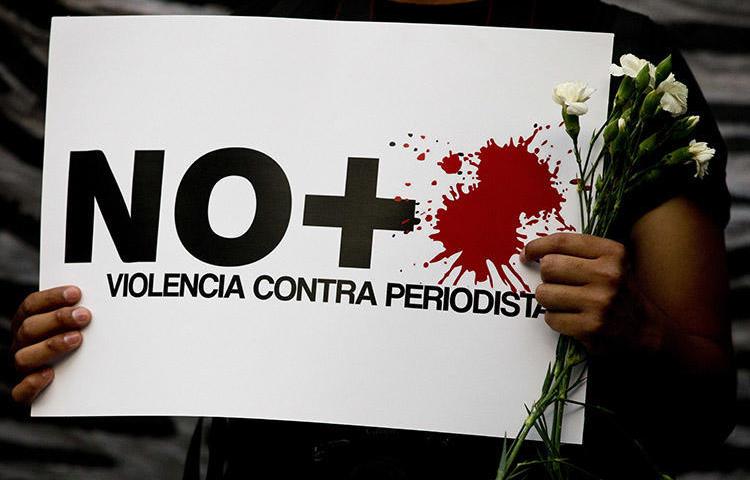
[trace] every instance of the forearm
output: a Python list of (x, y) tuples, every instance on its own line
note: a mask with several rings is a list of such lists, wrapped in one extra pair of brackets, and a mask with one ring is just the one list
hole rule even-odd
[(592, 387), (595, 401), (615, 411), (620, 422), (630, 430), (662, 464), (683, 462), (690, 458), (690, 453), (718, 446), (734, 426), (735, 378), (731, 342), (728, 335), (707, 336), (691, 332), (689, 327), (697, 321), (687, 315), (676, 320), (641, 293), (633, 294), (631, 289), (627, 312), (630, 318), (619, 318), (620, 323), (637, 326), (618, 347), (592, 355)]
[[(700, 324), (707, 317), (714, 317), (710, 323), (725, 323), (725, 318), (723, 294), (710, 305), (699, 305), (700, 309), (694, 309), (689, 312), (669, 312), (667, 307), (662, 307), (639, 288), (631, 284), (627, 296), (627, 303), (631, 305), (626, 314), (630, 317), (624, 321), (630, 325), (635, 325), (631, 346), (633, 350), (655, 355), (670, 360), (674, 368), (687, 375), (692, 376), (734, 375), (733, 352), (729, 330), (721, 330), (711, 333), (693, 330), (691, 325)], [(700, 315), (704, 318), (694, 318)]]

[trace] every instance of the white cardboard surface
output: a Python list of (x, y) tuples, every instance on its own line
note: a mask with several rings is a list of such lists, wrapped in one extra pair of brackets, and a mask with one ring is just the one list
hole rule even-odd
[[(43, 186), (40, 287), (78, 284), (94, 317), (79, 352), (58, 365), (55, 383), (33, 404), (35, 416), (117, 415), (180, 415), (268, 418), (390, 427), (496, 436), (514, 435), (541, 386), (547, 363), (553, 358), (556, 335), (538, 318), (444, 311), (385, 307), (386, 283), (437, 285), (449, 265), (438, 262), (423, 266), (443, 249), (423, 217), (460, 179), (441, 170), (437, 162), (450, 152), (476, 152), (492, 137), (499, 145), (532, 133), (534, 123), (552, 126), (540, 132), (530, 148), (540, 147), (539, 157), (562, 162), (558, 187), (566, 198), (560, 212), (568, 225), (579, 225), (575, 188), (565, 188), (575, 175), (569, 140), (559, 126), (559, 107), (550, 100), (552, 86), (562, 81), (583, 79), (598, 90), (582, 123), (582, 136), (605, 120), (612, 35), (473, 27), (215, 17), (89, 17), (52, 20)], [(199, 156), (223, 147), (250, 147), (271, 156), (284, 169), (292, 190), (292, 214), (284, 239), (272, 253), (254, 264), (219, 268), (197, 260), (179, 243), (174, 220), (174, 196), (184, 172)], [(102, 150), (129, 206), (135, 150), (165, 150), (157, 262), (122, 263), (99, 211), (95, 212), (92, 263), (64, 262), (67, 180), (70, 151)], [(416, 199), (425, 229), (409, 233), (375, 230), (370, 269), (338, 267), (340, 228), (302, 226), (305, 195), (343, 195), (348, 157), (379, 158), (378, 197)], [(246, 298), (111, 297), (105, 274), (152, 272), (158, 280), (166, 272), (237, 274), (241, 278)], [(261, 300), (252, 295), (253, 280), (261, 275), (372, 281), (378, 305)], [(208, 211), (213, 229), (227, 237), (241, 235), (252, 222), (255, 198), (249, 181), (230, 176), (215, 186)], [(570, 408), (563, 440), (581, 443), (583, 421), (581, 410)], [(508, 259), (533, 292), (539, 273), (518, 263), (517, 255)], [(471, 271), (458, 279), (458, 286), (491, 291), (488, 281), (476, 284)], [(518, 231), (532, 237), (545, 225), (554, 232), (555, 218)], [(509, 291), (492, 266), (494, 290)], [(415, 158), (429, 148), (424, 161)], [(443, 285), (452, 286), (456, 272)]]

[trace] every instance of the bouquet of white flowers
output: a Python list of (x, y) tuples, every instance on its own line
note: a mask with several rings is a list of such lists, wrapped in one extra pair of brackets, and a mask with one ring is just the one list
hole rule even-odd
[[(561, 106), (564, 126), (573, 143), (573, 152), (578, 166), (577, 189), (581, 210), (582, 233), (608, 237), (631, 196), (660, 180), (672, 170), (692, 166), (695, 170), (694, 177), (703, 178), (716, 151), (703, 142), (689, 140), (699, 121), (698, 116), (686, 116), (688, 88), (673, 75), (671, 55), (656, 65), (630, 54), (620, 57), (620, 65), (611, 65), (610, 74), (621, 78), (608, 118), (602, 126), (593, 132), (585, 153), (579, 147), (580, 117), (587, 112), (586, 102), (595, 92), (583, 82), (568, 82), (557, 85), (553, 91), (553, 100)], [(534, 466), (542, 466), (551, 479), (566, 478), (568, 468), (578, 469), (559, 454), (565, 404), (584, 405), (569, 398), (570, 393), (584, 381), (586, 352), (583, 346), (573, 338), (561, 335), (558, 341), (555, 361), (550, 364), (538, 399), (527, 410), (527, 417), (511, 445), (504, 444), (496, 479), (503, 480), (522, 477)], [(521, 445), (532, 428), (537, 432), (544, 445), (539, 459), (519, 462), (518, 455)]]

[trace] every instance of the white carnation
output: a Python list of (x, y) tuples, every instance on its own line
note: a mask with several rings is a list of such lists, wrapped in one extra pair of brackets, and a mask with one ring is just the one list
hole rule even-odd
[(687, 110), (687, 102), (688, 90), (685, 84), (675, 80), (674, 74), (670, 73), (668, 77), (659, 84), (655, 91), (663, 94), (660, 101), (660, 105), (662, 109), (670, 113), (674, 116), (678, 116), (684, 114)]
[(656, 67), (651, 63), (644, 59), (639, 58), (632, 54), (625, 54), (620, 57), (620, 65), (612, 64), (610, 67), (609, 71), (612, 76), (620, 77), (624, 75), (633, 78), (635, 78), (644, 66), (649, 65), (650, 81), (650, 86), (653, 88), (655, 81), (655, 73)]
[(688, 150), (696, 166), (696, 172), (695, 177), (699, 178), (703, 178), (708, 171), (709, 162), (714, 156), (715, 152), (715, 148), (710, 148), (706, 142), (697, 142), (693, 140), (689, 143)]
[(591, 96), (595, 90), (583, 82), (565, 82), (556, 86), (553, 90), (553, 100), (558, 104), (565, 107), (565, 112), (570, 115), (575, 115), (579, 116), (587, 113), (588, 109), (585, 103)]

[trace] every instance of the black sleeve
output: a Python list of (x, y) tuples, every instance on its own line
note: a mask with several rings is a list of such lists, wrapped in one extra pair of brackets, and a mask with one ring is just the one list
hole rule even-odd
[[(711, 216), (721, 228), (725, 227), (729, 219), (730, 198), (726, 183), (727, 148), (720, 134), (714, 117), (696, 80), (683, 56), (668, 33), (663, 28), (644, 16), (611, 6), (612, 30), (615, 34), (613, 62), (619, 64), (619, 57), (627, 52), (656, 63), (672, 53), (673, 72), (677, 80), (685, 84), (688, 89), (688, 115), (700, 115), (700, 122), (692, 137), (685, 140), (686, 145), (690, 140), (704, 141), (716, 150), (715, 156), (711, 161), (708, 174), (702, 179), (694, 178), (695, 170), (689, 166), (675, 171), (628, 200), (629, 204), (622, 223), (629, 225), (646, 213), (672, 198), (682, 196), (689, 198)], [(612, 98), (618, 82), (613, 79)]]

